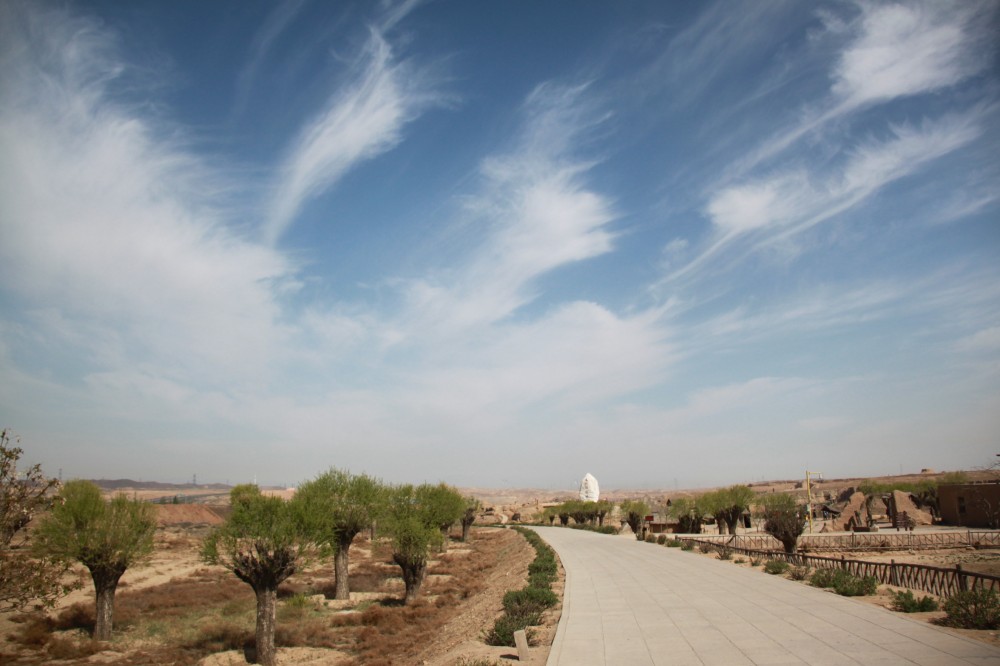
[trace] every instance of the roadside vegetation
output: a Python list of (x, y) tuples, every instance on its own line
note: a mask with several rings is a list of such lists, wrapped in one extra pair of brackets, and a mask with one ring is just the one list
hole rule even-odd
[(515, 647), (514, 635), (516, 631), (524, 630), (530, 644), (534, 638), (531, 627), (539, 624), (544, 611), (559, 603), (559, 597), (552, 591), (551, 586), (558, 576), (558, 562), (554, 551), (533, 531), (524, 528), (516, 527), (517, 531), (524, 536), (536, 551), (536, 555), (529, 567), (529, 581), (525, 587), (519, 590), (506, 592), (503, 599), (504, 614), (498, 618), (486, 637), (486, 642), (490, 645)]

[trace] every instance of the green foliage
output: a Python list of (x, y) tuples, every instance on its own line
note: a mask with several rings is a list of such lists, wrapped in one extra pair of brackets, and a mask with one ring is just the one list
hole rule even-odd
[(61, 559), (78, 561), (93, 572), (109, 570), (122, 572), (147, 558), (153, 552), (153, 535), (156, 527), (155, 508), (150, 504), (129, 499), (123, 495), (118, 495), (109, 502), (105, 502), (98, 487), (89, 481), (74, 480), (66, 483), (59, 495), (60, 499), (36, 530), (36, 548), (38, 552)]
[(656, 536), (650, 533), (648, 534), (647, 534), (644, 540), (647, 543), (656, 543)]
[(676, 538), (672, 538), (674, 539), (667, 540), (665, 546), (673, 548), (679, 548), (684, 545), (682, 541)]
[(805, 529), (806, 519), (804, 512), (791, 495), (780, 493), (775, 493), (762, 496), (761, 504), (763, 508), (764, 521), (764, 531), (771, 535), (781, 543), (788, 554), (796, 552), (798, 538)]
[(749, 561), (749, 562), (752, 567), (756, 567), (761, 565), (762, 563), (762, 559), (758, 557), (751, 557)]
[(667, 541), (667, 536), (664, 534), (660, 534), (656, 539), (658, 544), (661, 545), (665, 545)]
[(765, 572), (772, 575), (779, 575), (784, 573), (789, 570), (790, 566), (786, 561), (780, 560), (770, 560), (765, 564), (764, 569)]
[(723, 548), (719, 550), (717, 557), (721, 560), (731, 560), (733, 556), (732, 551), (726, 548)]
[(435, 485), (423, 484), (416, 488), (416, 498), (421, 507), (422, 516), (430, 523), (437, 526), (441, 531), (445, 531), (452, 525), (461, 520), (466, 508), (466, 500), (456, 489), (444, 483)]
[(438, 545), (442, 539), (438, 521), (440, 516), (434, 509), (421, 502), (422, 497), (418, 496), (418, 488), (411, 485), (402, 485), (392, 489), (389, 498), (388, 511), (378, 526), (379, 532), (390, 539), (394, 554), (413, 562), (426, 562), (430, 549)]
[(388, 499), (388, 491), (381, 481), (364, 474), (356, 475), (344, 470), (332, 468), (313, 479), (301, 484), (292, 501), (312, 539), (318, 543), (325, 543), (335, 548), (348, 547), (358, 533), (371, 527), (385, 512)]
[(899, 612), (909, 613), (937, 611), (939, 605), (937, 600), (930, 596), (916, 597), (910, 589), (903, 592), (892, 592), (893, 599), (892, 604), (892, 609)]
[(972, 629), (1000, 629), (1000, 597), (995, 590), (980, 589), (958, 592), (945, 600), (943, 606), (946, 616), (941, 623), (951, 626)]
[(678, 521), (678, 528), (679, 532), (689, 534), (697, 534), (701, 532), (701, 527), (703, 516), (703, 507), (699, 505), (696, 500), (685, 498), (679, 498), (672, 501), (671, 505), (668, 510), (668, 515)]
[(713, 545), (706, 543), (700, 543), (698, 547), (701, 553), (706, 554), (710, 553), (713, 549)]
[(815, 570), (809, 579), (810, 584), (816, 587), (831, 588), (838, 594), (845, 596), (868, 596), (876, 593), (878, 585), (877, 579), (871, 576), (859, 577), (854, 575), (843, 569), (821, 569)]
[(58, 490), (58, 481), (44, 476), (39, 465), (35, 465), (22, 472), (18, 470), (17, 463), (23, 453), (22, 449), (10, 445), (10, 435), (7, 429), (0, 431), (0, 612), (21, 610), (33, 603), (41, 607), (52, 607), (57, 599), (76, 587), (60, 582), (69, 565), (51, 557), (33, 557), (29, 549), (12, 547), (15, 536), (23, 537), (23, 530), (36, 515), (49, 509), (52, 505), (53, 491)]
[(834, 587), (838, 576), (843, 576), (846, 572), (840, 569), (818, 568), (811, 575), (809, 581), (811, 586), (823, 588), (830, 588)]
[(626, 500), (621, 503), (620, 509), (627, 522), (639, 541), (643, 539), (641, 531), (644, 517), (649, 514), (650, 508), (646, 502), (639, 500)]
[(558, 596), (547, 587), (530, 586), (521, 589), (508, 591), (503, 598), (503, 606), (506, 612), (511, 615), (523, 615), (531, 613), (539, 613), (559, 602)]
[(596, 532), (596, 533), (612, 535), (618, 534), (618, 530), (614, 527), (610, 525), (605, 525), (601, 526), (589, 524), (571, 524), (566, 527), (580, 530)]
[(838, 577), (834, 584), (833, 589), (836, 593), (842, 596), (868, 596), (873, 595), (877, 592), (878, 582), (876, 578), (870, 576), (860, 577), (848, 574), (843, 576)]
[(686, 551), (690, 551), (694, 549), (694, 542), (689, 540), (681, 542), (681, 550)]
[(96, 615), (94, 639), (109, 640), (112, 633), (115, 589), (125, 571), (148, 558), (153, 549), (153, 537), (156, 525), (154, 505), (118, 495), (109, 502), (105, 502), (98, 487), (91, 482), (76, 480), (65, 484), (52, 510), (35, 531), (35, 550), (42, 555), (63, 561), (78, 561), (90, 571), (96, 594)]
[(223, 524), (216, 528), (207, 536), (202, 545), (201, 556), (205, 563), (222, 566), (250, 585), (266, 585), (274, 588), (294, 572), (296, 566), (315, 555), (326, 554), (324, 549), (316, 550), (304, 525), (300, 508), (278, 497), (263, 496), (255, 486), (236, 486), (240, 489), (238, 500), (234, 503), (232, 512)]
[(558, 572), (558, 563), (554, 552), (535, 532), (521, 528), (516, 528), (536, 550), (536, 557), (529, 566), (529, 585), (517, 591), (509, 591), (505, 594), (503, 602), (505, 612), (496, 622), (485, 638), (488, 645), (515, 646), (513, 632), (524, 629), (530, 640), (532, 634), (528, 627), (539, 624), (543, 611), (559, 602), (559, 597), (549, 589)]

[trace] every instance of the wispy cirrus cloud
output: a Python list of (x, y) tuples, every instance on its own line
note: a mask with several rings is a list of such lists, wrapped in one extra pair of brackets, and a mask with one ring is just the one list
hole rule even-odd
[(390, 44), (373, 28), (367, 45), (355, 66), (355, 72), (347, 83), (331, 95), (323, 109), (314, 115), (297, 136), (279, 169), (262, 235), (265, 242), (272, 244), (277, 241), (306, 203), (331, 189), (353, 167), (390, 150), (402, 140), (404, 127), (429, 107), (443, 102), (447, 97), (436, 91), (430, 73), (412, 63), (395, 59)]
[(775, 133), (727, 169), (724, 179), (738, 179), (754, 168), (781, 154), (805, 138), (811, 136), (840, 119), (857, 113), (869, 107), (896, 99), (931, 93), (956, 85), (982, 72), (989, 63), (987, 55), (992, 37), (991, 18), (996, 6), (986, 2), (972, 2), (954, 6), (931, 2), (891, 3), (859, 2), (855, 16), (848, 19), (825, 12), (819, 15), (825, 19), (827, 36), (843, 43), (839, 55), (831, 69), (829, 94), (804, 109), (798, 122)]
[(60, 339), (62, 329), (77, 327), (102, 333), (77, 342), (85, 346), (83, 357), (117, 363), (138, 357), (154, 358), (173, 366), (172, 372), (204, 376), (216, 367), (253, 372), (246, 359), (262, 359), (283, 332), (273, 323), (280, 311), (272, 289), (291, 280), (295, 267), (282, 256), (231, 231), (226, 202), (237, 189), (230, 178), (163, 136), (176, 136), (176, 128), (143, 119), (114, 93), (115, 82), (128, 68), (116, 53), (114, 36), (97, 23), (58, 10), (18, 6), (5, 7), (0, 118), (0, 270), (5, 285), (23, 300), (19, 307), (31, 311), (33, 302), (44, 302), (61, 314), (36, 334)]

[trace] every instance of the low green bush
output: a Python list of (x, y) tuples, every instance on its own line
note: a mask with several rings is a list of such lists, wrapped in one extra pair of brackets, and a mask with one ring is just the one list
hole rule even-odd
[(772, 575), (779, 575), (785, 573), (791, 567), (785, 560), (770, 560), (765, 564), (764, 569), (765, 572)]
[(731, 549), (723, 548), (719, 550), (717, 557), (721, 560), (731, 560), (733, 555)]
[(873, 595), (877, 592), (878, 584), (877, 579), (871, 576), (860, 577), (849, 574), (838, 578), (833, 587), (833, 591), (842, 596), (868, 596)]
[(816, 587), (825, 588), (830, 588), (834, 587), (837, 577), (847, 573), (839, 569), (819, 568), (813, 572), (809, 580), (810, 584)]
[(485, 642), (489, 645), (515, 647), (514, 631), (525, 630), (530, 642), (532, 632), (527, 628), (540, 623), (540, 613), (533, 614), (514, 616), (505, 614), (496, 620), (494, 626), (486, 635)]
[(604, 534), (614, 535), (618, 534), (619, 530), (611, 525), (602, 525), (602, 526), (586, 524), (572, 524), (567, 526), (573, 529), (589, 531)]
[(650, 533), (645, 536), (644, 541), (647, 543), (656, 543), (656, 535), (654, 535)]
[(683, 546), (683, 542), (680, 540), (675, 538), (667, 541), (666, 544), (667, 547), (672, 547), (679, 548)]
[(555, 605), (559, 602), (559, 598), (551, 589), (530, 586), (517, 590), (508, 591), (503, 598), (503, 607), (508, 614), (514, 616), (540, 613), (546, 609)]
[(749, 561), (751, 566), (754, 567), (760, 566), (762, 563), (762, 558), (757, 558), (751, 557)]
[(946, 616), (941, 623), (950, 626), (971, 629), (1000, 629), (1000, 597), (995, 590), (976, 589), (958, 592), (945, 600), (943, 606)]
[(704, 542), (699, 544), (699, 549), (701, 553), (706, 554), (711, 552), (714, 548), (713, 544), (705, 543)]
[(911, 590), (907, 590), (904, 592), (892, 592), (893, 598), (892, 609), (899, 612), (908, 613), (938, 611), (939, 604), (935, 599), (929, 596), (925, 596), (917, 599)]
[(683, 541), (681, 546), (681, 550), (686, 551), (692, 551), (694, 547), (694, 542), (692, 541)]
[(662, 534), (660, 534), (657, 538), (657, 544), (660, 545), (665, 545), (667, 541), (667, 539), (666, 535)]
[(737, 558), (732, 561), (736, 564), (742, 564), (746, 562), (747, 561), (743, 558)]

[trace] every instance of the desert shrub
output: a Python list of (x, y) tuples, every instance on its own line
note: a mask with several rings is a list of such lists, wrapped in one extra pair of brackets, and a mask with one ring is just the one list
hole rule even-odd
[(960, 591), (945, 600), (943, 606), (946, 616), (941, 623), (951, 626), (972, 629), (995, 629), (1000, 628), (1000, 597), (995, 590), (976, 589), (967, 591)]
[(566, 526), (575, 529), (595, 532), (602, 534), (614, 535), (618, 534), (618, 529), (610, 525), (593, 525), (584, 523), (582, 524), (570, 524)]
[(721, 560), (732, 560), (732, 550), (724, 548), (719, 550), (717, 557)]
[(499, 646), (515, 646), (514, 631), (525, 630), (530, 644), (533, 633), (527, 628), (540, 623), (540, 612), (527, 615), (513, 616), (506, 614), (496, 620), (493, 628), (487, 633), (485, 641), (488, 645)]
[(503, 607), (508, 614), (514, 616), (540, 612), (557, 604), (559, 600), (558, 596), (549, 589), (529, 586), (520, 590), (508, 591), (503, 598)]
[(473, 658), (463, 657), (458, 660), (455, 666), (504, 666), (503, 662), (489, 659), (484, 657), (480, 658)]
[(799, 581), (806, 580), (809, 576), (810, 572), (810, 568), (805, 566), (798, 566), (790, 568), (789, 575), (791, 579)]
[(762, 563), (762, 558), (756, 557), (758, 558), (752, 557), (751, 557), (749, 561), (751, 566), (756, 567), (761, 565)]
[(736, 558), (732, 561), (736, 564), (742, 564), (746, 562), (745, 558), (739, 557), (741, 558)]
[(714, 547), (713, 545), (706, 543), (699, 543), (699, 549), (701, 553), (706, 554), (712, 551)]
[(646, 543), (655, 543), (656, 541), (656, 536), (652, 534), (647, 534), (644, 540), (645, 540)]
[(910, 613), (936, 611), (938, 608), (938, 602), (933, 598), (929, 596), (925, 596), (917, 599), (911, 590), (907, 590), (904, 592), (892, 592), (893, 598), (892, 609), (899, 612)]
[(766, 563), (764, 567), (765, 572), (772, 575), (779, 575), (784, 573), (789, 570), (790, 566), (786, 561), (780, 560), (771, 560)]
[(681, 550), (685, 551), (689, 551), (693, 550), (694, 546), (694, 542), (689, 540), (690, 541), (683, 541), (681, 546)]
[(876, 593), (878, 586), (878, 582), (876, 578), (870, 576), (860, 577), (849, 574), (838, 577), (833, 587), (834, 591), (841, 596), (868, 596)]
[(44, 615), (33, 615), (28, 616), (19, 634), (11, 637), (11, 640), (25, 647), (40, 648), (47, 644), (51, 637), (54, 626), (53, 621)]
[(683, 542), (680, 540), (675, 538), (667, 541), (666, 544), (667, 547), (671, 547), (678, 548), (683, 547)]
[(666, 535), (662, 534), (660, 534), (657, 538), (657, 544), (660, 545), (665, 545), (667, 541), (667, 539)]
[(846, 572), (839, 569), (819, 568), (814, 571), (810, 577), (809, 581), (812, 586), (823, 588), (830, 588), (834, 587), (838, 576), (843, 576)]

